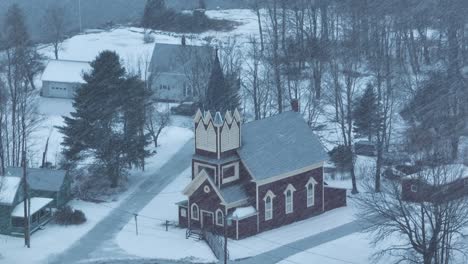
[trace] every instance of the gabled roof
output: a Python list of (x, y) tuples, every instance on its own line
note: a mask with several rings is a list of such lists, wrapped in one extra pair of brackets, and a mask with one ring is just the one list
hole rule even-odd
[(42, 75), (42, 81), (60, 82), (71, 83), (85, 83), (82, 77), (83, 72), (88, 72), (91, 70), (91, 66), (89, 62), (80, 61), (62, 60), (50, 60), (47, 65)]
[(449, 164), (447, 165), (443, 165), (432, 168), (428, 168), (421, 171), (404, 177), (404, 179), (410, 179), (421, 180), (429, 184), (434, 185), (442, 185), (454, 182), (455, 181), (468, 178), (468, 166), (461, 164)]
[(205, 170), (202, 170), (190, 183), (183, 191), (184, 195), (190, 196), (206, 181), (208, 181), (220, 199), (222, 203), (226, 205), (242, 201), (248, 199), (248, 195), (243, 184), (239, 182), (234, 183), (227, 185), (221, 187), (221, 189), (216, 186), (213, 182), (211, 178)]
[(0, 204), (11, 205), (13, 204), (16, 195), (20, 186), (21, 180), (22, 179), (18, 177), (0, 176)]
[(184, 74), (186, 69), (190, 69), (198, 63), (203, 62), (211, 62), (214, 56), (214, 53), (212, 48), (208, 46), (196, 46), (186, 45), (168, 44), (156, 43), (154, 49), (150, 66), (151, 72), (177, 73)]
[(328, 156), (319, 140), (306, 123), (300, 114), (295, 112), (284, 112), (284, 113), (261, 120), (246, 123), (242, 128), (242, 143), (241, 148), (237, 152), (243, 163), (251, 174), (254, 180), (263, 180), (305, 168), (327, 160)]
[[(36, 168), (27, 168), (28, 183), (31, 189), (41, 191), (53, 191), (55, 192), (60, 191), (66, 176), (66, 171), (64, 170), (40, 169)], [(9, 176), (22, 177), (23, 173), (22, 168), (14, 167), (7, 167), (6, 170), (6, 175)]]

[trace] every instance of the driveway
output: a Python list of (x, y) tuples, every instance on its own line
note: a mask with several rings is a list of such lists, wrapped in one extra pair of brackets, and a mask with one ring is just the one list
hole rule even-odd
[[(144, 208), (150, 201), (187, 168), (187, 164), (191, 164), (192, 155), (194, 147), (194, 140), (190, 140), (165, 164), (157, 171), (140, 184), (139, 188), (130, 195), (116, 208), (111, 211), (108, 216), (101, 221), (92, 229), (78, 241), (73, 244), (68, 250), (50, 259), (48, 263), (54, 264), (73, 263), (82, 262), (89, 259), (100, 258), (109, 258), (130, 257), (124, 252), (113, 245), (113, 240), (120, 230), (132, 219), (133, 215), (127, 212), (138, 212)], [(134, 263), (169, 263), (167, 262), (151, 262), (147, 260), (141, 260), (141, 262), (131, 262)], [(148, 195), (147, 192), (150, 192), (155, 195)], [(113, 261), (108, 263), (114, 263)]]

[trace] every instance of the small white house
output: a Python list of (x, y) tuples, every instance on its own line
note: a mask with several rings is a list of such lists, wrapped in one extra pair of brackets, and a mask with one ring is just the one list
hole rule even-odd
[(47, 65), (42, 75), (42, 86), (41, 95), (45, 97), (62, 98), (73, 98), (78, 87), (85, 82), (82, 77), (84, 72), (89, 72), (91, 69), (90, 63), (83, 61), (61, 60), (50, 60)]

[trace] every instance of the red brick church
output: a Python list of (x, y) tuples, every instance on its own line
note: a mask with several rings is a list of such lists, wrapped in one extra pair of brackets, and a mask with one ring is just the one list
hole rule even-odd
[(179, 203), (179, 224), (192, 230), (209, 229), (223, 234), (225, 224), (229, 223), (227, 230), (229, 237), (239, 239), (314, 216), (329, 210), (346, 205), (346, 190), (327, 186), (323, 177), (323, 166), (328, 157), (317, 137), (310, 129), (300, 114), (295, 112), (287, 112), (261, 120), (251, 122), (244, 124), (238, 111), (228, 112), (223, 116), (218, 112), (213, 116), (209, 111), (204, 114), (199, 110), (195, 116), (195, 153), (192, 160), (192, 181), (183, 191), (188, 199)]

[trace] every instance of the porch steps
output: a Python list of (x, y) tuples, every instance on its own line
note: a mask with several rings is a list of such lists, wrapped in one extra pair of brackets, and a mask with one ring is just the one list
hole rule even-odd
[(198, 229), (192, 229), (188, 228), (186, 232), (186, 239), (191, 238), (195, 238), (193, 239), (200, 241), (198, 240), (203, 240), (203, 234), (202, 230)]

